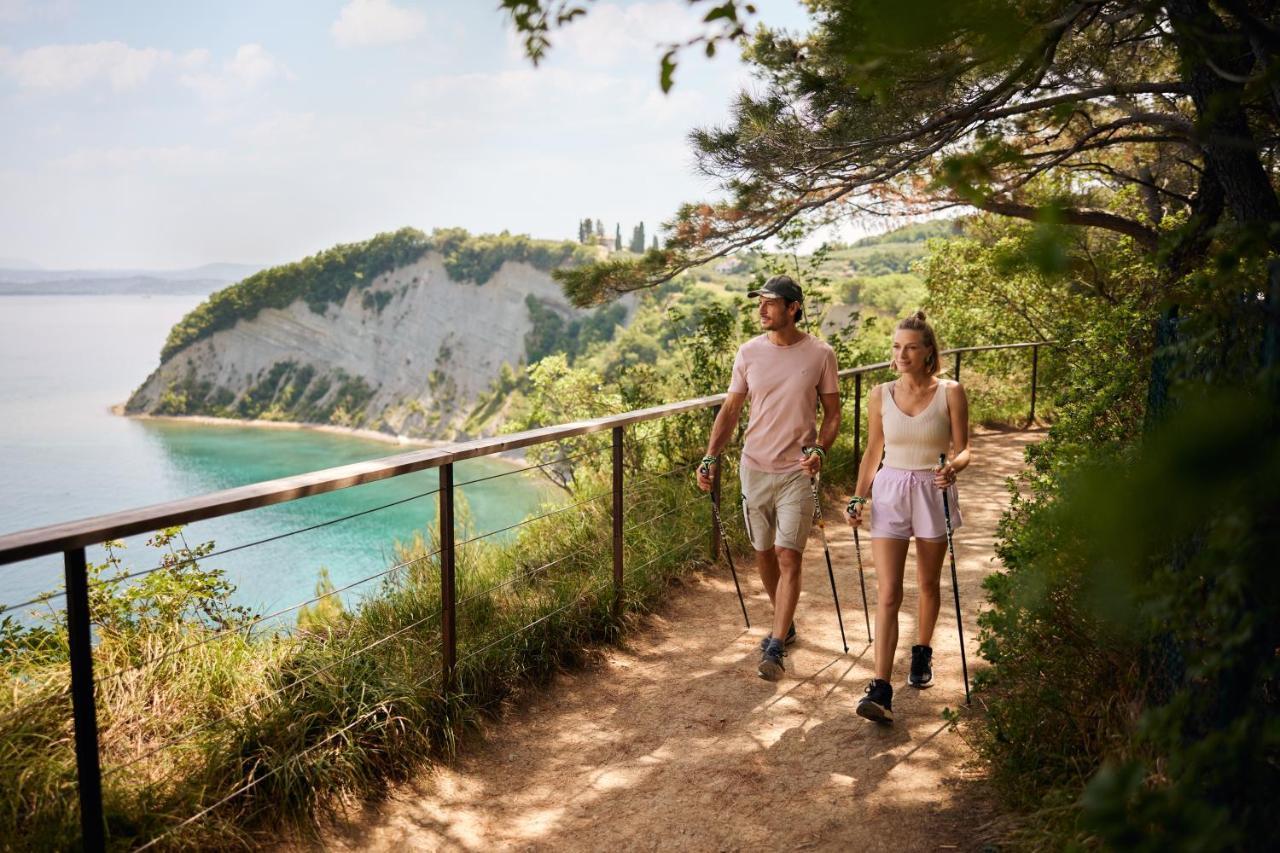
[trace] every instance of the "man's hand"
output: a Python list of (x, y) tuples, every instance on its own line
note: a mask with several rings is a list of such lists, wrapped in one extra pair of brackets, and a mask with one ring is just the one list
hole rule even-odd
[(820, 473), (825, 456), (825, 452), (819, 447), (813, 446), (803, 448), (803, 452), (805, 457), (801, 464), (804, 471), (811, 477), (815, 477)]
[(709, 492), (712, 488), (714, 472), (718, 462), (717, 457), (708, 455), (704, 457), (697, 469), (697, 484), (700, 489), (705, 492)]

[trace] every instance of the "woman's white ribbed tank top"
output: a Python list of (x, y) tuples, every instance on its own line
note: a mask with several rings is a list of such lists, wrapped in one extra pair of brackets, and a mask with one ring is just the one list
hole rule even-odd
[(927, 407), (916, 416), (908, 416), (897, 407), (892, 394), (893, 382), (881, 384), (881, 406), (885, 448), (883, 464), (888, 467), (911, 470), (931, 469), (937, 466), (939, 455), (948, 451), (951, 444), (951, 426), (947, 401), (947, 390), (951, 381), (939, 379), (933, 398)]

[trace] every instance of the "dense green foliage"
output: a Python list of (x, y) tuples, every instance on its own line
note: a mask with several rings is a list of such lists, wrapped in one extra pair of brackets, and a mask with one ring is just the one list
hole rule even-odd
[(626, 310), (622, 305), (615, 304), (598, 309), (582, 317), (566, 320), (562, 314), (532, 295), (527, 295), (526, 302), (532, 327), (525, 340), (526, 361), (531, 364), (555, 353), (562, 353), (571, 360), (595, 343), (612, 340), (617, 328), (625, 320)]
[[(186, 347), (241, 320), (253, 319), (263, 308), (283, 308), (300, 299), (305, 301), (315, 313), (323, 313), (329, 305), (343, 301), (352, 289), (366, 290), (385, 272), (414, 263), (431, 251), (441, 254), (446, 271), (454, 281), (484, 284), (508, 261), (528, 263), (544, 272), (587, 259), (584, 248), (571, 242), (554, 243), (532, 239), (524, 235), (471, 235), (462, 229), (438, 229), (429, 236), (415, 229), (407, 228), (380, 234), (367, 241), (336, 246), (300, 261), (263, 270), (214, 294), (173, 327), (160, 356), (166, 361)], [(365, 295), (365, 307), (381, 311), (390, 297), (382, 292)]]
[[(1044, 441), (1032, 447), (1001, 529), (998, 550), (1005, 569), (986, 581), (992, 607), (981, 618), (981, 649), (991, 665), (976, 682), (985, 713), (961, 726), (988, 764), (997, 792), (1022, 817), (1005, 841), (1028, 847), (1058, 848), (1071, 843), (1146, 850), (1262, 848), (1280, 829), (1269, 802), (1280, 784), (1280, 673), (1274, 652), (1280, 642), (1280, 590), (1272, 570), (1277, 531), (1275, 478), (1280, 466), (1274, 387), (1255, 373), (1260, 317), (1232, 298), (1241, 272), (1198, 275), (1198, 298), (1184, 326), (1186, 341), (1174, 355), (1176, 411), (1153, 424), (1148, 404), (1161, 271), (1127, 240), (1089, 231), (1060, 236), (1065, 262), (1053, 273), (1033, 261), (1045, 234), (1038, 228), (984, 217), (973, 222), (965, 239), (938, 246), (927, 266), (931, 302), (951, 343), (978, 344), (1014, 337), (1070, 342), (1044, 352), (1040, 375), (1054, 388), (1055, 421)], [(972, 398), (991, 396), (968, 381)]]

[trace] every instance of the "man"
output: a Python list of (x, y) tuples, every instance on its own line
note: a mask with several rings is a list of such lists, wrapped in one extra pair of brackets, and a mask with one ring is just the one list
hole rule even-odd
[[(705, 456), (698, 470), (698, 487), (708, 492), (720, 454), (735, 430), (745, 401), (752, 402), (740, 466), (745, 523), (756, 556), (760, 575), (774, 608), (771, 632), (762, 640), (759, 676), (774, 681), (783, 674), (783, 648), (795, 640), (793, 619), (800, 591), (802, 554), (815, 511), (810, 487), (839, 431), (840, 415), (836, 358), (832, 347), (796, 328), (803, 313), (803, 291), (789, 276), (775, 276), (747, 296), (759, 299), (759, 319), (763, 334), (741, 345), (736, 354), (728, 394), (712, 429)], [(816, 408), (820, 399), (823, 413), (821, 435), (816, 428)]]

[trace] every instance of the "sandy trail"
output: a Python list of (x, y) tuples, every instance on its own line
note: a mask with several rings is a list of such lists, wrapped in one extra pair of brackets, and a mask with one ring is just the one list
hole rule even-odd
[[(732, 582), (723, 563), (674, 590), (666, 607), (629, 634), (626, 647), (606, 649), (588, 668), (562, 675), (463, 746), (456, 762), (438, 767), (327, 833), (322, 846), (335, 850), (791, 850), (926, 850), (971, 848), (985, 805), (961, 784), (970, 752), (941, 719), (942, 709), (964, 703), (950, 576), (944, 564), (943, 605), (934, 640), (935, 687), (921, 692), (904, 686), (915, 622), (914, 553), (910, 554), (894, 679), (896, 724), (881, 728), (853, 714), (872, 673), (850, 532), (828, 500), (827, 524), (850, 651), (842, 654), (819, 537), (815, 531), (806, 550), (804, 587), (797, 616), (800, 639), (786, 658), (787, 674), (775, 684), (757, 678), (758, 643), (769, 613), (768, 599), (751, 566), (738, 566), (754, 628), (744, 631)], [(983, 599), (980, 582), (994, 567), (995, 524), (1008, 499), (1004, 481), (1021, 467), (1023, 447), (1043, 433), (986, 431), (974, 435), (975, 463), (961, 479), (961, 499), (966, 525), (955, 538), (971, 674), (976, 661), (976, 617)], [(863, 556), (872, 608), (875, 600), (875, 569), (864, 537)]]

